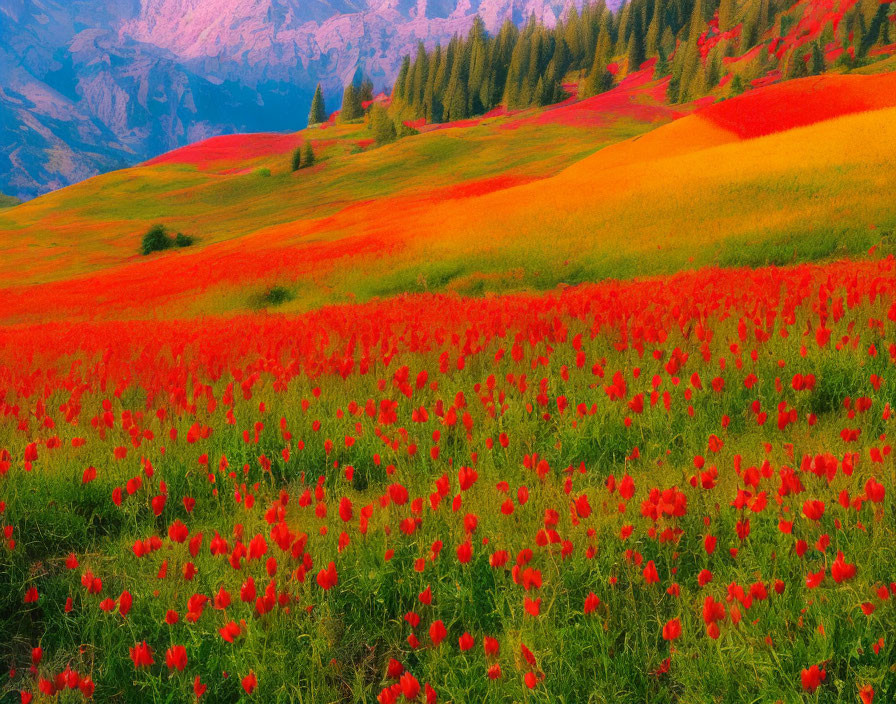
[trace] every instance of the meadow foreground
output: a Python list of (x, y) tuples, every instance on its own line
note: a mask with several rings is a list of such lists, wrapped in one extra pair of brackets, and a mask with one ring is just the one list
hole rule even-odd
[(894, 695), (893, 461), (891, 451), (896, 353), (896, 281), (892, 256), (779, 269), (707, 270), (632, 283), (608, 283), (549, 294), (472, 299), (424, 295), (290, 316), (19, 327), (3, 330), (0, 483), (4, 544), (2, 654), (15, 668), (4, 687), (43, 699), (122, 701), (611, 701), (887, 701)]

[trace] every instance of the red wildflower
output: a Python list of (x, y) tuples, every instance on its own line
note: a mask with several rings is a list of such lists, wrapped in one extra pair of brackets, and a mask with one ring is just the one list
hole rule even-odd
[(143, 640), (143, 642), (134, 646), (129, 649), (131, 658), (136, 669), (150, 666), (154, 664), (152, 649)]

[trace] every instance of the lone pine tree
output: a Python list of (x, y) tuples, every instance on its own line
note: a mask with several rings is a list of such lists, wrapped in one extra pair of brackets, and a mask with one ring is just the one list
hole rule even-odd
[(320, 83), (318, 83), (312, 100), (309, 116), (309, 125), (319, 124), (325, 122), (327, 118), (323, 95)]

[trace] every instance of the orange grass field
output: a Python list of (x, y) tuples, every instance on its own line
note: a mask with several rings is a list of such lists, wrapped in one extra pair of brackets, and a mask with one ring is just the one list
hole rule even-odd
[[(378, 149), (351, 153), (365, 133), (360, 125), (334, 125), (294, 135), (227, 137), (179, 150), (143, 166), (101, 176), (0, 214), (10, 245), (0, 267), (5, 282), (3, 317), (6, 321), (234, 312), (255, 307), (267, 288), (283, 285), (295, 295), (287, 310), (409, 291), (452, 290), (464, 293), (543, 288), (590, 279), (657, 273), (704, 265), (783, 263), (860, 252), (879, 242), (894, 223), (891, 200), (896, 184), (896, 74), (814, 77), (757, 90), (691, 114), (664, 112), (657, 101), (656, 84), (636, 79), (601, 97), (607, 104), (603, 126), (556, 117), (566, 111), (579, 116), (586, 101), (554, 109), (491, 118), (474, 127), (437, 130)], [(137, 254), (141, 233), (156, 220), (200, 239), (197, 247), (145, 258)], [(289, 150), (309, 138), (324, 157), (313, 169), (289, 173)], [(632, 119), (648, 104), (661, 124)], [(759, 131), (784, 130), (754, 139), (757, 113), (766, 116)]]

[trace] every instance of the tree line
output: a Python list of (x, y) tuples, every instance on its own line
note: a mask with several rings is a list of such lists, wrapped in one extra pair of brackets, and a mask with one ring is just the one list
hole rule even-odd
[[(574, 7), (551, 29), (531, 17), (521, 29), (508, 20), (493, 36), (477, 16), (469, 33), (428, 51), (421, 41), (413, 58), (405, 55), (392, 92), (393, 110), (405, 120), (425, 119), (433, 123), (454, 121), (480, 115), (502, 105), (511, 110), (555, 103), (568, 97), (562, 83), (568, 76), (577, 81), (581, 98), (607, 91), (623, 76), (638, 69), (648, 59), (657, 59), (653, 70), (657, 77), (670, 76), (669, 101), (684, 102), (700, 97), (716, 87), (723, 74), (723, 58), (736, 56), (769, 39), (785, 36), (802, 9), (791, 12), (792, 0), (631, 0), (614, 12), (601, 0), (586, 2), (580, 11)], [(731, 91), (742, 90), (747, 82), (779, 67), (788, 78), (827, 70), (824, 47), (832, 43), (853, 48), (853, 54), (844, 54), (839, 61), (849, 64), (861, 63), (873, 47), (894, 42), (890, 6), (875, 0), (860, 0), (845, 15), (836, 33), (830, 23), (814, 43), (797, 48), (780, 57), (763, 51), (744, 69), (739, 69)]]

